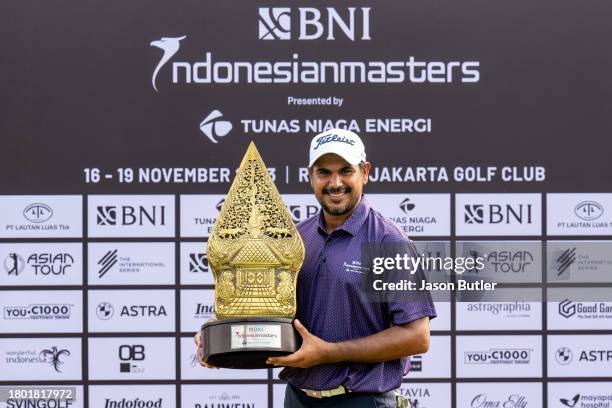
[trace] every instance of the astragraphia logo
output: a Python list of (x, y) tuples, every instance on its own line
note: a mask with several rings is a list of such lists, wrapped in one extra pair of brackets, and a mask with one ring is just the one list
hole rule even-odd
[(467, 304), (467, 312), (487, 312), (496, 316), (502, 313), (507, 317), (530, 317), (531, 306), (529, 302), (517, 301), (512, 302), (476, 302)]
[(69, 319), (71, 315), (71, 310), (74, 305), (72, 304), (30, 304), (26, 306), (5, 306), (3, 309), (4, 312), (3, 317), (5, 320), (16, 319), (45, 320), (60, 320)]
[(259, 40), (274, 40), (278, 39), (283, 40), (287, 40), (291, 39), (291, 25), (290, 8), (281, 8), (277, 7), (273, 8), (263, 7), (259, 9)]
[(17, 276), (24, 270), (25, 262), (22, 256), (16, 253), (9, 253), (5, 259), (3, 265), (5, 270), (9, 276), (14, 275), (12, 276)]
[(142, 400), (139, 398), (132, 399), (128, 399), (124, 398), (119, 400), (110, 399), (106, 398), (104, 408), (163, 408), (163, 398), (156, 399), (158, 400), (152, 399), (150, 400), (146, 399)]
[(232, 123), (226, 120), (220, 120), (223, 118), (223, 114), (219, 110), (215, 109), (207, 115), (207, 116), (199, 125), (201, 131), (214, 143), (218, 143), (217, 139), (226, 136), (232, 129)]
[(153, 205), (149, 207), (141, 206), (136, 206), (124, 205), (122, 206), (97, 206), (97, 211), (96, 224), (102, 226), (137, 226), (150, 225), (154, 226), (165, 225), (165, 221), (166, 205)]
[(583, 220), (588, 221), (596, 220), (603, 215), (604, 209), (602, 205), (596, 202), (592, 201), (585, 201), (580, 203), (575, 207), (574, 212), (576, 216)]
[(45, 204), (41, 203), (34, 203), (29, 205), (24, 209), (23, 214), (25, 218), (29, 221), (33, 223), (43, 223), (47, 221), (52, 217), (53, 213), (51, 207)]
[(482, 393), (477, 395), (472, 399), (470, 407), (473, 408), (483, 408), (502, 407), (523, 408), (528, 407), (528, 402), (525, 396), (518, 394), (510, 394), (506, 400), (493, 400), (489, 399), (485, 393)]
[(487, 351), (472, 351), (464, 352), (464, 363), (469, 364), (529, 364), (532, 350), (530, 349), (491, 349)]
[(207, 257), (205, 253), (189, 253), (189, 269), (191, 273), (205, 273), (209, 272), (209, 265)]
[(505, 224), (518, 224), (523, 225), (528, 224), (532, 224), (532, 204), (490, 204), (486, 205), (478, 204), (468, 204), (464, 206), (464, 222), (467, 224), (490, 224), (494, 225)]

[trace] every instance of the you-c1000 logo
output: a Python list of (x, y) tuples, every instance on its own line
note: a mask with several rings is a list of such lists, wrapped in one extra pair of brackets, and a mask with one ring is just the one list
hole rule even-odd
[(370, 29), (370, 7), (347, 7), (345, 11), (332, 7), (322, 9), (311, 7), (299, 7), (295, 8), (285, 7), (260, 7), (259, 12), (259, 40), (289, 40), (293, 39), (302, 40), (315, 40), (323, 38), (327, 40), (335, 40), (337, 36), (341, 35), (352, 41), (359, 40), (371, 40)]
[(96, 221), (97, 225), (104, 226), (141, 226), (146, 225), (159, 226), (166, 225), (166, 206), (162, 205), (154, 205), (147, 207), (143, 206), (117, 205), (109, 206), (97, 206)]

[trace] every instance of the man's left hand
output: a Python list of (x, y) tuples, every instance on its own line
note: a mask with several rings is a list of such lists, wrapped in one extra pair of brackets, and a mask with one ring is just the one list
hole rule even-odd
[(329, 362), (328, 359), (330, 355), (333, 343), (327, 342), (316, 336), (311, 334), (297, 319), (294, 319), (294, 326), (302, 338), (302, 344), (299, 350), (287, 356), (279, 357), (269, 357), (265, 363), (277, 366), (284, 366), (302, 368), (307, 368)]

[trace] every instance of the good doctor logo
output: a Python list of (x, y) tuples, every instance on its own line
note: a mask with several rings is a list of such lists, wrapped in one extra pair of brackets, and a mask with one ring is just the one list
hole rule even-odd
[(529, 364), (532, 351), (531, 349), (491, 349), (487, 351), (470, 351), (464, 352), (464, 362), (467, 364), (492, 364), (496, 365), (501, 364)]
[(361, 40), (371, 40), (370, 31), (370, 7), (349, 7), (345, 9), (339, 9), (331, 7), (324, 8), (302, 7), (293, 8), (287, 7), (276, 7), (272, 8), (262, 7), (259, 11), (259, 19), (258, 23), (260, 40), (289, 40), (293, 39), (300, 40), (315, 40), (319, 39), (336, 40), (337, 35), (352, 41)]

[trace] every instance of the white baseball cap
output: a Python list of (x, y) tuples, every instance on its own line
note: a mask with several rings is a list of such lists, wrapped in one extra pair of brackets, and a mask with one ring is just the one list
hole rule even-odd
[(337, 154), (352, 165), (356, 165), (366, 160), (365, 148), (363, 143), (359, 136), (353, 132), (347, 130), (334, 128), (318, 134), (312, 139), (310, 147), (309, 163), (308, 167), (312, 167), (315, 162), (322, 156), (329, 153)]

